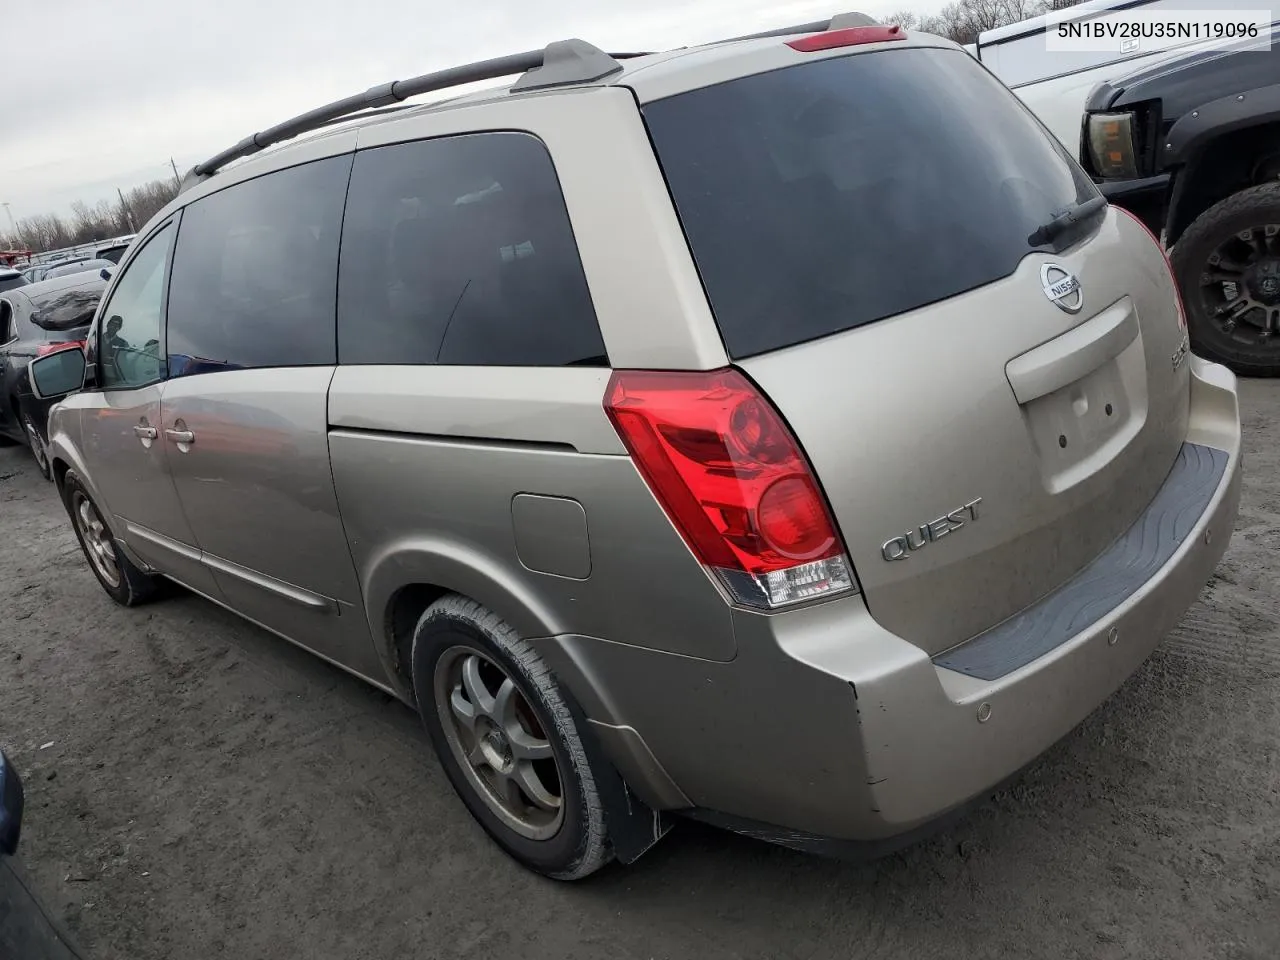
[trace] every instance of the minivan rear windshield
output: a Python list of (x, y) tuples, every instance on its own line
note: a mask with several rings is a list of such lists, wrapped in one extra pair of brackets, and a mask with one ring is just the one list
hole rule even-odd
[(1031, 236), (1039, 227), (1099, 193), (1082, 170), (1009, 91), (962, 50), (912, 48), (826, 59), (738, 79), (652, 102), (644, 108), (645, 119), (728, 352), (737, 360), (821, 337), (920, 307), (1008, 276), (1032, 249)]

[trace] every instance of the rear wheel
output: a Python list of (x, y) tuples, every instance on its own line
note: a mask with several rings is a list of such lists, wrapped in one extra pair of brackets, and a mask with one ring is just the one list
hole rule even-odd
[(1179, 239), (1170, 256), (1184, 300), (1193, 350), (1246, 376), (1280, 376), (1280, 183), (1269, 183), (1238, 192), (1210, 208), (1198, 217)]
[(612, 858), (596, 781), (574, 719), (547, 668), (530, 645), (519, 638), (508, 624), (475, 602), (455, 595), (440, 599), (423, 614), (415, 630), (412, 656), (415, 693), (423, 721), (449, 780), (474, 818), (506, 852), (533, 871), (560, 880), (580, 879), (596, 871)]
[(119, 548), (109, 527), (78, 476), (72, 471), (68, 471), (63, 482), (63, 498), (78, 540), (96, 578), (110, 597), (121, 606), (134, 606), (150, 600), (157, 592), (161, 582), (159, 577), (147, 574), (130, 561)]
[(47, 480), (51, 479), (51, 468), (46, 443), (30, 412), (24, 409), (20, 409), (20, 416), (27, 438), (28, 445), (41, 475)]

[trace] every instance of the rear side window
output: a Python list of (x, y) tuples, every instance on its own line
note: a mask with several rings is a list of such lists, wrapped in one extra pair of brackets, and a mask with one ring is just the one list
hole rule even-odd
[(356, 157), (345, 216), (338, 301), (338, 359), (345, 364), (447, 364), (521, 366), (607, 365), (607, 358), (552, 160), (540, 140), (523, 133), (486, 133), (415, 142), (364, 150)]
[(334, 364), (335, 360), (335, 306), (337, 263), (344, 197), (352, 160), (347, 154), (261, 176), (197, 200), (184, 209), (174, 259), (169, 297), (167, 333), (170, 377), (232, 369)]
[(727, 349), (737, 359), (818, 338), (926, 305), (1009, 275), (1032, 249), (1028, 239), (1037, 228), (1071, 206), (1097, 195), (1090, 180), (1010, 93), (963, 51), (906, 49), (819, 60), (682, 94), (646, 105), (644, 115)]

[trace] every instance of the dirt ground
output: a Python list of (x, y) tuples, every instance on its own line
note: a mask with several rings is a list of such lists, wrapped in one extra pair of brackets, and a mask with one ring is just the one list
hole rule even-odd
[(438, 766), (414, 715), (402, 705), (200, 599), (185, 594), (133, 612), (113, 606), (90, 575), (51, 486), (39, 480), (24, 449), (0, 449), (0, 739), (29, 785), (24, 859), (52, 908), (100, 960), (251, 958), (765, 958), (781, 960), (848, 958), (1274, 958), (1280, 954), (1280, 589), (1276, 576), (1280, 523), (1280, 383), (1243, 382), (1248, 477), (1236, 535), (1219, 572), (1179, 628), (1125, 687), (1013, 786), (945, 834), (883, 861), (857, 865), (818, 859), (689, 824), (680, 826), (632, 868), (612, 867), (585, 884), (563, 885), (535, 878), (508, 861), (469, 819)]

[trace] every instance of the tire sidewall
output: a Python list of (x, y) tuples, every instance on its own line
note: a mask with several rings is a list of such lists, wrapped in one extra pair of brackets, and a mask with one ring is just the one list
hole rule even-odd
[[(545, 875), (565, 879), (573, 877), (590, 853), (590, 824), (582, 775), (561, 735), (564, 724), (574, 724), (561, 700), (557, 717), (552, 714), (557, 705), (548, 703), (543, 688), (529, 676), (522, 661), (509, 650), (511, 638), (472, 619), (432, 607), (422, 616), (415, 630), (412, 658), (414, 689), (422, 720), (447, 777), (473, 817), (502, 848), (527, 867)], [(499, 664), (511, 678), (544, 729), (558, 765), (565, 816), (557, 835), (545, 841), (531, 840), (512, 831), (492, 811), (470, 783), (444, 733), (434, 696), (435, 669), (443, 654), (457, 646), (470, 647)]]
[[(51, 480), (51, 470), (47, 444), (37, 425), (29, 412), (25, 408), (20, 408), (20, 419), (39, 472), (47, 480)], [(36, 435), (35, 440), (29, 435), (33, 430)], [(34, 447), (37, 442), (40, 446), (39, 451)]]
[[(115, 540), (115, 532), (83, 482), (72, 469), (65, 474), (62, 487), (62, 499), (76, 537), (90, 571), (111, 599), (123, 606), (133, 606), (145, 598), (149, 591), (144, 588), (148, 578), (124, 556)], [(83, 494), (102, 522), (112, 534), (113, 546), (118, 568), (121, 572), (120, 583), (114, 586), (104, 580), (89, 557), (89, 550), (75, 516), (72, 503), (75, 492)]]
[(1269, 184), (1234, 194), (1202, 213), (1179, 238), (1169, 256), (1182, 294), (1193, 351), (1197, 354), (1224, 364), (1245, 376), (1280, 376), (1280, 333), (1273, 336), (1274, 350), (1262, 353), (1238, 343), (1221, 331), (1204, 306), (1201, 294), (1200, 278), (1209, 257), (1220, 244), (1247, 228), (1258, 228), (1269, 222), (1280, 223), (1280, 184)]

